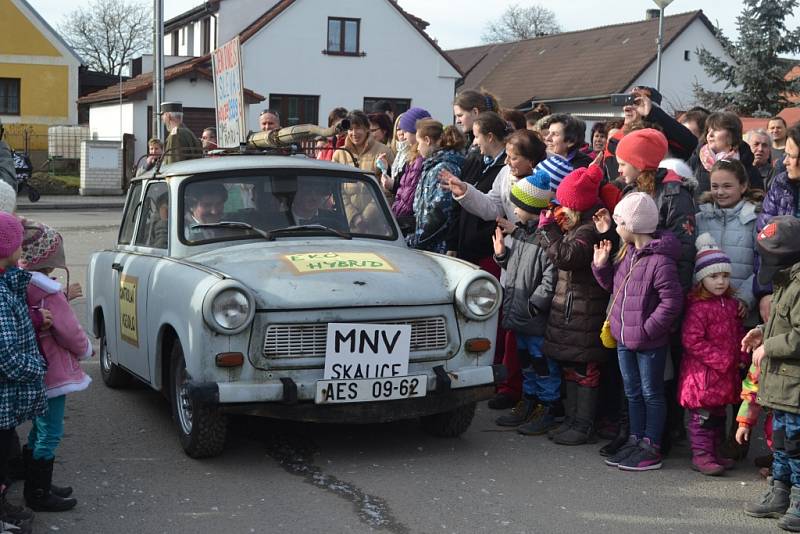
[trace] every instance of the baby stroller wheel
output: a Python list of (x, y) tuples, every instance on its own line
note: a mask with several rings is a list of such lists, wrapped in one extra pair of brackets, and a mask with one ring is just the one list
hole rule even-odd
[(28, 186), (28, 198), (30, 202), (36, 202), (40, 200), (40, 193), (32, 187)]

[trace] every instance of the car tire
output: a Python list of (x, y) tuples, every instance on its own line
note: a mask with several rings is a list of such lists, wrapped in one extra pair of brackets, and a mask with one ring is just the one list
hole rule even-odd
[(132, 376), (126, 371), (112, 362), (108, 349), (107, 338), (105, 327), (101, 325), (100, 340), (100, 345), (99, 360), (102, 380), (107, 387), (115, 389), (125, 388), (131, 384)]
[(476, 409), (476, 403), (473, 402), (450, 411), (423, 417), (421, 419), (422, 426), (425, 431), (430, 434), (437, 437), (451, 438), (460, 436), (468, 429), (474, 417)]
[(191, 399), (186, 393), (185, 387), (190, 378), (187, 372), (182, 348), (179, 342), (174, 343), (171, 356), (170, 395), (173, 418), (176, 424), (181, 444), (187, 455), (196, 459), (216, 456), (222, 453), (225, 445), (227, 430), (227, 418), (215, 408), (202, 405)]

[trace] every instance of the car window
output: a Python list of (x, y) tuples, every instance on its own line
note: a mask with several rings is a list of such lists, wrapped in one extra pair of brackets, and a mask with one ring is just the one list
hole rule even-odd
[(167, 248), (168, 243), (169, 207), (169, 188), (165, 182), (155, 182), (148, 185), (140, 210), (139, 227), (136, 234), (135, 245), (163, 249)]
[(357, 177), (314, 175), (279, 174), (270, 176), (231, 177), (197, 180), (186, 183), (182, 190), (183, 220), (182, 239), (189, 244), (221, 240), (252, 238), (256, 232), (247, 229), (244, 224), (237, 228), (227, 223), (244, 223), (265, 232), (295, 226), (319, 225), (355, 236), (396, 240), (395, 227), (384, 198), (374, 180), (368, 177)]
[(132, 184), (128, 194), (126, 205), (118, 238), (118, 243), (122, 245), (127, 245), (131, 243), (134, 231), (136, 217), (138, 213), (139, 202), (142, 186), (142, 182), (137, 182)]

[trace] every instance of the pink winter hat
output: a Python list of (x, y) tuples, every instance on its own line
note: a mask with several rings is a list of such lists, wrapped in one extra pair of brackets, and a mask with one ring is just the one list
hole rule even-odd
[(18, 218), (11, 214), (6, 212), (0, 212), (0, 258), (8, 258), (20, 247), (23, 239), (23, 228), (21, 223)]
[(613, 215), (613, 219), (619, 226), (623, 226), (629, 231), (636, 234), (652, 234), (656, 231), (659, 220), (659, 212), (654, 200), (650, 195), (643, 192), (632, 192), (623, 197), (615, 207)]
[(22, 252), (19, 264), (21, 268), (28, 270), (40, 270), (46, 268), (61, 268), (66, 269), (66, 264), (62, 235), (54, 229), (44, 224), (26, 220), (22, 245)]

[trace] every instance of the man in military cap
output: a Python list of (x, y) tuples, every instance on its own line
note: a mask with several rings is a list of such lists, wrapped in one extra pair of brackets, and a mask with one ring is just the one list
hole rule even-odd
[(193, 159), (202, 157), (203, 152), (201, 143), (190, 130), (183, 125), (183, 110), (181, 102), (163, 102), (160, 109), (163, 122), (169, 132), (164, 151), (163, 163), (168, 164), (188, 159)]

